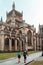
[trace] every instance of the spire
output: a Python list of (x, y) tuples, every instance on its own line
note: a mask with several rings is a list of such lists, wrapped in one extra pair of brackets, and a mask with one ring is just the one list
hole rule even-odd
[(7, 10), (6, 12), (6, 16), (8, 14)]
[(2, 16), (0, 19), (0, 22), (2, 25), (3, 21)]
[(13, 2), (12, 8), (15, 9), (15, 3)]
[(1, 18), (1, 22), (3, 22), (2, 16)]
[(23, 16), (23, 12), (22, 10), (22, 14)]

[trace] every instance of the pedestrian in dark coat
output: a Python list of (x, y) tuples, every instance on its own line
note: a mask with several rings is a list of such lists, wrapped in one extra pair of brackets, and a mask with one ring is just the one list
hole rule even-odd
[(24, 59), (24, 63), (26, 63), (27, 56), (27, 52), (26, 49), (23, 53)]
[(18, 63), (20, 63), (21, 54), (20, 49), (17, 54), (18, 58)]

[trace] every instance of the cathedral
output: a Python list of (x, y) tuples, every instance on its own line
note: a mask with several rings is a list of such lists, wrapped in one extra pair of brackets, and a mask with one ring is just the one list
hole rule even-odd
[[(24, 11), (20, 12), (15, 9), (15, 5), (13, 2), (12, 9), (12, 10), (6, 13), (6, 20), (4, 23), (1, 16), (0, 25), (0, 51), (18, 51), (18, 50), (22, 51), (26, 49), (27, 50), (36, 50), (37, 49), (36, 44), (38, 36), (39, 37), (37, 33), (36, 35), (36, 28), (35, 30), (34, 25), (30, 25), (25, 22), (25, 20), (23, 20), (23, 12)], [(36, 37), (37, 37), (37, 38), (36, 39)]]

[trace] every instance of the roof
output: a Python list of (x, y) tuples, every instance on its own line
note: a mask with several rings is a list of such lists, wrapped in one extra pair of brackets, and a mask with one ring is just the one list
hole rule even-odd
[(7, 16), (11, 15), (13, 11), (15, 11), (15, 14), (19, 16), (22, 16), (22, 13), (16, 10), (12, 10), (8, 13), (7, 12)]

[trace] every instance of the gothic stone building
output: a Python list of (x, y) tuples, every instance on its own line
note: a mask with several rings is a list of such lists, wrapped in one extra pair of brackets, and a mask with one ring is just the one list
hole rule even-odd
[(36, 46), (36, 50), (42, 50), (43, 52), (43, 25), (40, 25), (39, 23), (39, 30), (36, 36), (36, 41), (37, 39)]
[(36, 40), (35, 33), (36, 35), (35, 29), (33, 25), (32, 26), (26, 23), (25, 24), (25, 20), (23, 20), (23, 12), (20, 12), (15, 9), (15, 4), (13, 2), (12, 9), (11, 11), (6, 13), (6, 18), (7, 16), (6, 21), (7, 22), (3, 22), (2, 18), (1, 17), (0, 24), (0, 51), (18, 51), (20, 48), (21, 51), (25, 49), (27, 50), (32, 49), (30, 50), (35, 49), (36, 49), (35, 43), (36, 45)]
[(42, 50), (43, 52), (43, 25), (40, 25), (39, 23), (39, 29), (37, 33), (35, 33), (34, 38), (34, 45), (35, 43), (34, 47), (36, 48), (33, 49), (38, 50)]

